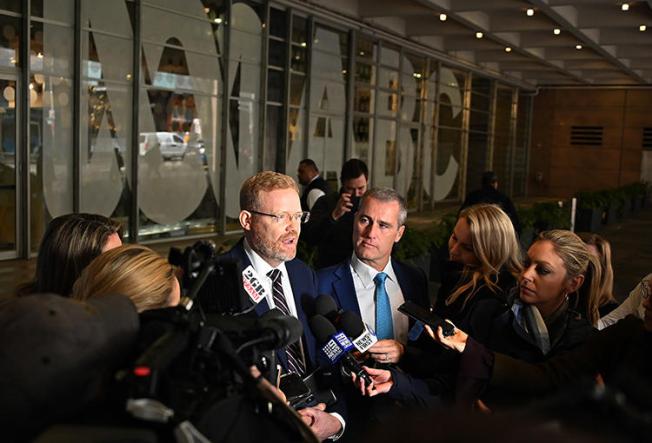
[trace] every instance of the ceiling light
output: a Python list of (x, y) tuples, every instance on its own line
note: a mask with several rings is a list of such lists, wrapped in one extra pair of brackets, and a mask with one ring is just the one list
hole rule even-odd
[(561, 32), (562, 31), (558, 28), (554, 28), (553, 32), (555, 35), (559, 35)]
[(627, 3), (623, 3), (621, 6), (621, 10), (624, 11), (628, 11), (629, 9), (629, 4)]
[(477, 36), (475, 37), (479, 39), (483, 38), (483, 33), (481, 32), (476, 32), (475, 36)]
[(530, 17), (534, 15), (535, 14), (535, 10), (532, 8), (528, 8), (526, 11), (527, 16), (531, 16)]
[(443, 13), (439, 15), (440, 22), (441, 20), (442, 22), (447, 20), (447, 15)]
[(644, 25), (640, 25), (639, 27), (639, 31), (644, 32), (642, 31), (646, 31), (647, 28), (646, 25), (642, 24)]
[(578, 50), (581, 50), (582, 49), (582, 45), (581, 44), (578, 44), (574, 47)]
[(510, 47), (506, 47), (505, 49), (505, 53), (506, 52), (508, 53), (512, 51), (512, 48)]

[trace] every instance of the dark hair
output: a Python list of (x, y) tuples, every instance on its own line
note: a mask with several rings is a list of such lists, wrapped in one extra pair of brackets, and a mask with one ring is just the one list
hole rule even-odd
[(65, 296), (69, 296), (75, 281), (84, 269), (93, 259), (101, 254), (109, 236), (116, 233), (121, 237), (121, 225), (117, 222), (106, 217), (94, 214), (79, 213), (60, 216), (50, 221), (40, 244), (34, 280), (18, 289), (19, 296), (34, 293), (53, 293)]
[(309, 167), (318, 172), (319, 172), (319, 170), (315, 162), (311, 159), (307, 158), (307, 159), (302, 160), (298, 163), (301, 165), (303, 165)]
[(487, 171), (482, 174), (482, 186), (489, 186), (498, 181), (498, 177), (495, 172), (491, 171)]
[(346, 161), (342, 166), (340, 177), (341, 184), (348, 180), (357, 178), (363, 175), (368, 179), (368, 169), (366, 164), (362, 160), (353, 158)]

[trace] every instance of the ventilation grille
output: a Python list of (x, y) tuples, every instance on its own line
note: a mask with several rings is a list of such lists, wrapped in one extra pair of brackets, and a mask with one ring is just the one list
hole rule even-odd
[(652, 150), (652, 127), (645, 127), (647, 128), (643, 128), (643, 132), (642, 145), (643, 150)]
[(571, 126), (571, 145), (602, 146), (603, 138), (603, 126)]

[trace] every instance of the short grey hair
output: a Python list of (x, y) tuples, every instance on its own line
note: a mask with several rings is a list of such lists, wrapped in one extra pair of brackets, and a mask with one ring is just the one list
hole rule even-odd
[(365, 200), (371, 198), (383, 202), (397, 202), (399, 205), (398, 223), (399, 227), (405, 224), (407, 216), (407, 207), (405, 199), (394, 189), (386, 187), (378, 187), (367, 190), (362, 197), (360, 205), (361, 207)]

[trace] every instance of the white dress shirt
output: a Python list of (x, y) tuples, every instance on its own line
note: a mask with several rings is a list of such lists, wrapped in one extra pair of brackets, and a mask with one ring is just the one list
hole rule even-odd
[[(313, 188), (308, 192), (307, 199), (307, 206), (310, 211), (318, 199), (325, 195), (325, 192), (318, 188)], [(311, 183), (316, 179), (320, 177), (321, 176), (317, 175), (308, 183)]]
[[(380, 272), (359, 260), (354, 252), (352, 255), (350, 267), (362, 319), (366, 324), (374, 328), (376, 323), (375, 285), (374, 277)], [(407, 344), (407, 340), (409, 325), (409, 321), (408, 317), (398, 311), (398, 307), (404, 303), (405, 299), (392, 266), (391, 258), (382, 272), (387, 273), (387, 278), (385, 284), (391, 307), (394, 336), (395, 340), (403, 344)]]

